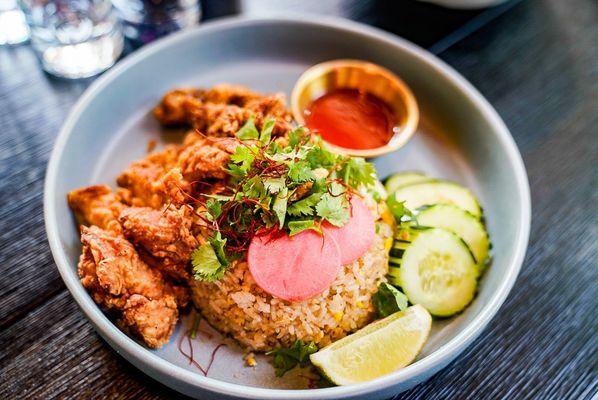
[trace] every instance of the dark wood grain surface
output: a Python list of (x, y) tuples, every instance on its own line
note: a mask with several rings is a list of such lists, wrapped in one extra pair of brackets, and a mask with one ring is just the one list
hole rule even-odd
[[(480, 13), (462, 14), (446, 11), (448, 17), (470, 22), (468, 28), (451, 36), (458, 39), (480, 24), (484, 26), (451, 46), (448, 24), (437, 36), (414, 35), (410, 38), (442, 52), (438, 55), (462, 73), (489, 99), (507, 123), (522, 153), (528, 172), (532, 191), (533, 215), (530, 246), (520, 275), (508, 299), (486, 330), (460, 357), (433, 378), (396, 398), (402, 399), (590, 399), (598, 396), (598, 8), (595, 0), (530, 0), (521, 2), (497, 18), (483, 14), (485, 25), (475, 19)], [(129, 398), (152, 399), (178, 398), (177, 394), (147, 377), (114, 352), (94, 331), (65, 288), (54, 265), (46, 239), (43, 222), (42, 199), (45, 168), (55, 137), (69, 110), (89, 83), (56, 80), (44, 74), (29, 46), (0, 49), (0, 399), (95, 398)], [(383, 0), (367, 7), (354, 1), (344, 10), (342, 1), (334, 1), (338, 6), (326, 10), (396, 31)], [(290, 0), (287, 6), (301, 10), (305, 3)], [(437, 21), (444, 10), (431, 9)]]

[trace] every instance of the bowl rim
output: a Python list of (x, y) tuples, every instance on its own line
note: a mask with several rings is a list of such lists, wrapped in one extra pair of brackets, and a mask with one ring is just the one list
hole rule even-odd
[[(271, 15), (264, 17), (234, 16), (204, 23), (193, 29), (182, 31), (157, 41), (137, 51), (126, 58), (91, 84), (73, 107), (59, 132), (47, 167), (44, 189), (44, 217), (46, 230), (52, 254), (62, 278), (80, 308), (103, 338), (129, 361), (155, 378), (168, 376), (171, 384), (176, 381), (222, 395), (250, 399), (332, 399), (363, 395), (384, 390), (396, 385), (429, 376), (454, 358), (479, 335), (504, 302), (516, 279), (523, 262), (529, 238), (531, 219), (531, 204), (529, 183), (521, 155), (508, 129), (494, 108), (470, 83), (450, 66), (426, 50), (402, 38), (375, 28), (341, 18), (316, 16), (309, 14), (296, 14), (292, 16)], [(500, 143), (515, 171), (516, 183), (521, 200), (518, 212), (521, 223), (514, 238), (515, 250), (507, 262), (508, 268), (496, 291), (482, 308), (480, 312), (464, 329), (433, 353), (400, 370), (368, 382), (353, 385), (314, 389), (295, 390), (262, 388), (227, 382), (204, 376), (175, 365), (161, 358), (138, 343), (117, 328), (104, 314), (81, 285), (75, 269), (71, 266), (59, 238), (59, 225), (56, 212), (57, 204), (55, 189), (59, 174), (58, 166), (64, 152), (66, 144), (81, 113), (95, 97), (119, 75), (151, 55), (171, 46), (207, 32), (225, 31), (232, 28), (269, 25), (273, 23), (328, 28), (355, 34), (392, 46), (429, 65), (440, 75), (449, 81), (476, 105), (484, 117), (494, 128)]]

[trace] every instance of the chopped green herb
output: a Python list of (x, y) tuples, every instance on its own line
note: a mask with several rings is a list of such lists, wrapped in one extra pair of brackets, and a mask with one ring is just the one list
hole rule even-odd
[(275, 125), (276, 121), (275, 119), (269, 119), (269, 120), (265, 122), (260, 133), (259, 139), (262, 144), (266, 144), (270, 142), (273, 129)]
[(358, 187), (361, 185), (370, 186), (375, 184), (376, 175), (376, 171), (373, 164), (366, 162), (362, 157), (348, 157), (340, 170), (340, 176), (345, 182), (347, 184), (353, 187)]
[(303, 231), (308, 230), (314, 230), (321, 233), (321, 230), (314, 220), (297, 220), (293, 221), (289, 221), (288, 226), (290, 231), (289, 236), (293, 236)]
[(323, 148), (320, 142), (320, 146), (315, 146), (308, 151), (306, 155), (306, 159), (310, 164), (313, 169), (319, 168), (317, 167), (329, 168), (336, 165), (339, 159), (342, 159), (342, 157)]
[(217, 258), (220, 263), (223, 267), (228, 267), (229, 265), (224, 249), (226, 244), (226, 239), (223, 239), (220, 232), (216, 232), (216, 234), (212, 236), (208, 240), (213, 248)]
[(397, 200), (396, 195), (393, 193), (387, 198), (386, 203), (390, 211), (394, 217), (397, 222), (406, 222), (415, 220), (415, 216), (410, 210), (405, 207), (405, 202)]
[(332, 196), (337, 197), (341, 195), (346, 192), (346, 188), (342, 185), (337, 182), (332, 182), (330, 186), (329, 192)]
[(213, 222), (214, 221), (220, 216), (222, 212), (222, 208), (221, 203), (217, 200), (213, 198), (211, 198), (207, 200), (206, 204), (207, 214), (206, 216), (208, 220)]
[(321, 196), (321, 198), (316, 207), (316, 211), (318, 216), (336, 226), (341, 227), (349, 220), (349, 205), (347, 200), (342, 197), (334, 197), (327, 193)]
[(310, 229), (321, 233), (321, 222), (325, 221), (339, 227), (349, 220), (349, 199), (357, 190), (370, 189), (375, 181), (375, 171), (373, 165), (362, 159), (355, 159), (329, 151), (318, 137), (298, 128), (288, 133), (286, 142), (271, 139), (276, 120), (267, 120), (259, 133), (252, 117), (235, 135), (244, 142), (237, 147), (231, 156), (227, 171), (229, 175), (225, 191), (217, 195), (207, 195), (204, 218), (213, 232), (207, 244), (196, 249), (193, 264), (196, 278), (207, 280), (219, 279), (230, 265), (229, 258), (237, 258), (245, 252), (256, 232), (266, 234), (281, 229), (291, 235)]
[(289, 132), (288, 137), (288, 139), (289, 147), (293, 148), (298, 146), (303, 139), (305, 133), (303, 127), (299, 127)]
[(276, 194), (280, 192), (282, 190), (286, 188), (286, 184), (285, 179), (284, 177), (281, 177), (277, 178), (265, 178), (263, 181), (265, 188), (272, 194)]
[(314, 175), (307, 161), (302, 160), (300, 161), (295, 161), (291, 162), (289, 166), (288, 175), (291, 180), (296, 183), (301, 183), (309, 181), (314, 179)]
[(379, 285), (377, 293), (373, 297), (373, 302), (378, 312), (379, 316), (383, 318), (398, 311), (404, 311), (408, 306), (408, 301), (407, 296), (390, 284), (384, 282)]
[(273, 350), (267, 352), (266, 355), (273, 355), (274, 357), (273, 364), (275, 368), (277, 377), (280, 377), (293, 368), (298, 365), (305, 366), (309, 363), (309, 355), (317, 352), (319, 347), (313, 342), (306, 343), (297, 339), (291, 348), (281, 348)]
[(249, 170), (255, 158), (254, 152), (250, 147), (246, 146), (239, 146), (235, 149), (235, 153), (231, 155), (231, 161), (236, 164), (230, 164), (228, 168), (237, 168), (239, 173), (243, 176)]
[(206, 243), (199, 246), (192, 252), (191, 257), (195, 279), (199, 280), (212, 281), (221, 279), (224, 274), (225, 269), (219, 260), (213, 247), (210, 243)]
[(278, 219), (279, 223), (279, 227), (281, 230), (284, 226), (285, 219), (287, 211), (288, 193), (288, 189), (285, 187), (280, 190), (280, 191), (276, 197), (273, 205), (272, 209), (275, 213)]
[(251, 117), (241, 128), (235, 135), (240, 139), (243, 140), (258, 139), (260, 135), (256, 128), (254, 124), (254, 117)]
[(294, 202), (287, 210), (288, 214), (292, 216), (302, 216), (300, 215), (308, 216), (314, 214), (314, 206), (321, 200), (322, 193), (314, 193), (301, 200)]

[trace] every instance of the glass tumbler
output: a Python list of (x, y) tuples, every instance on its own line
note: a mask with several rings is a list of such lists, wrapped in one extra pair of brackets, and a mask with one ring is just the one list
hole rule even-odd
[(111, 67), (122, 52), (124, 42), (121, 27), (109, 0), (20, 0), (20, 4), (25, 15), (31, 31), (31, 42), (39, 57), (45, 70), (54, 75), (72, 79), (89, 77), (97, 74)]

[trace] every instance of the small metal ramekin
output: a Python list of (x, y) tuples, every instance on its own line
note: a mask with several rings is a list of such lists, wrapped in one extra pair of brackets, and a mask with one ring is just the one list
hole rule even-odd
[(368, 62), (357, 60), (335, 60), (314, 65), (302, 74), (296, 83), (291, 96), (291, 107), (296, 122), (301, 125), (305, 125), (304, 112), (312, 101), (335, 89), (354, 89), (374, 95), (384, 101), (390, 108), (397, 118), (397, 129), (388, 143), (382, 146), (371, 149), (355, 149), (340, 147), (331, 143), (326, 143), (335, 151), (350, 155), (366, 157), (376, 157), (396, 150), (403, 146), (413, 135), (417, 127), (419, 119), (419, 111), (417, 103), (409, 87), (399, 78), (394, 74), (381, 66)]

